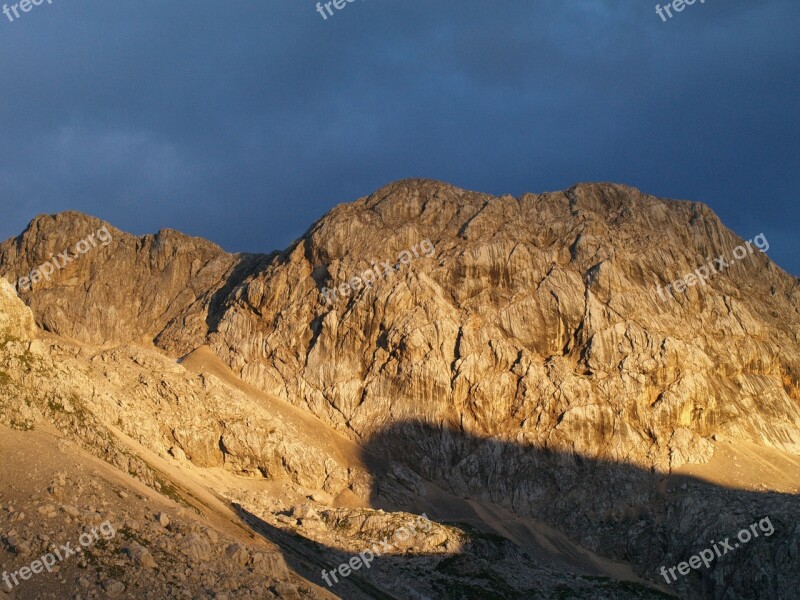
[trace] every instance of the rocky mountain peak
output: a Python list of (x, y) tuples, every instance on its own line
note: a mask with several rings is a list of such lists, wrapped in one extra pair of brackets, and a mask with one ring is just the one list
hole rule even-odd
[[(66, 248), (73, 258), (19, 292), (30, 313), (4, 289), (5, 328), (18, 321), (14, 335), (31, 335), (31, 314), (43, 330), (84, 343), (90, 350), (55, 343), (54, 353), (81, 373), (61, 377), (90, 398), (91, 413), (169, 459), (311, 489), (307, 496), (393, 511), (427, 508), (469, 515), (516, 541), (537, 536), (511, 534), (503, 523), (543, 521), (566, 536), (553, 545), (570, 544), (625, 562), (652, 581), (660, 543), (683, 551), (702, 546), (707, 528), (723, 533), (733, 526), (728, 506), (753, 517), (766, 508), (784, 520), (796, 509), (796, 494), (767, 498), (722, 486), (670, 491), (669, 480), (686, 472), (716, 473), (731, 444), (750, 449), (769, 464), (791, 464), (800, 449), (800, 284), (770, 260), (767, 235), (738, 238), (702, 203), (658, 199), (629, 186), (601, 183), (579, 184), (564, 191), (496, 197), (429, 180), (410, 179), (392, 183), (357, 201), (335, 207), (284, 252), (270, 255), (231, 255), (209, 242), (168, 230), (137, 238), (77, 212), (36, 218), (21, 236), (0, 245), (0, 274), (19, 281)], [(760, 557), (731, 577), (739, 591), (750, 592), (747, 573), (760, 572), (770, 560)], [(785, 521), (781, 565), (791, 561), (790, 526)], [(294, 521), (319, 523), (319, 513), (298, 507)], [(35, 382), (72, 408), (72, 393)], [(33, 399), (17, 409), (31, 423), (38, 413)], [(272, 513), (239, 489), (236, 501)], [(344, 528), (350, 517), (330, 512), (326, 518)]]

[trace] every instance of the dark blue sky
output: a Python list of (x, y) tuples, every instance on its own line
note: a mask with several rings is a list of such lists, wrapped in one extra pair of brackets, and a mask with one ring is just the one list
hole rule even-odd
[(281, 250), (335, 204), (356, 199), (391, 181), (406, 177), (428, 177), (495, 194), (559, 190), (581, 181), (616, 181), (661, 196), (707, 202), (743, 238), (763, 232), (771, 244), (769, 255), (785, 269), (799, 275), (800, 102), (800, 4), (795, 0), (699, 0), (664, 24), (654, 11), (655, 2), (620, 0), (509, 0), (502, 2), (439, 0), (357, 0), (324, 21), (311, 0), (140, 0), (136, 2), (52, 0), (11, 22), (0, 13), (0, 238), (16, 236), (37, 213), (75, 209), (99, 216), (126, 230), (139, 234), (169, 227), (211, 239), (231, 251)]

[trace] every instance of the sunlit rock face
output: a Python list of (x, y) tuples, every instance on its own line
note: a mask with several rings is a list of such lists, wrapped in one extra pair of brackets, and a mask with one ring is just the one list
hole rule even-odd
[[(737, 437), (800, 452), (798, 392), (798, 281), (780, 270), (757, 248), (726, 270), (670, 298), (663, 287), (708, 262), (706, 257), (730, 256), (741, 241), (703, 204), (661, 200), (618, 185), (580, 185), (564, 192), (510, 198), (470, 193), (439, 182), (401, 181), (352, 204), (338, 206), (266, 269), (256, 272), (227, 298), (217, 329), (210, 337), (212, 348), (247, 381), (305, 407), (355, 437), (366, 438), (389, 424), (409, 418), (550, 449), (668, 469), (687, 462), (708, 460), (712, 435)], [(420, 255), (366, 287), (328, 303), (322, 289), (334, 289), (385, 260), (397, 263), (403, 252), (429, 239), (436, 252)]]
[(32, 336), (35, 330), (35, 325), (33, 315), (29, 308), (24, 305), (17, 296), (13, 286), (0, 276), (0, 342), (4, 343), (13, 340), (27, 340)]
[[(392, 424), (410, 419), (541, 448), (666, 470), (712, 456), (711, 435), (741, 438), (799, 453), (798, 282), (768, 260), (766, 237), (747, 245), (744, 258), (733, 259), (742, 243), (704, 204), (656, 199), (629, 187), (607, 184), (578, 185), (564, 192), (496, 198), (431, 181), (405, 179), (331, 211), (289, 249), (278, 255), (232, 255), (205, 241), (167, 230), (139, 239), (77, 212), (37, 217), (20, 237), (0, 245), (0, 273), (16, 278), (106, 225), (110, 239), (22, 295), (44, 329), (99, 345), (149, 339), (178, 356), (207, 343), (245, 381), (307, 409), (355, 439), (365, 439)], [(731, 265), (680, 292), (665, 287), (717, 257), (724, 257)]]
[[(653, 581), (665, 556), (678, 558), (769, 513), (781, 524), (770, 546), (729, 560), (722, 570), (736, 597), (748, 597), (755, 572), (774, 583), (798, 561), (791, 522), (798, 498), (735, 494), (721, 489), (667, 493), (663, 476), (684, 465), (708, 462), (720, 441), (733, 439), (800, 455), (800, 285), (768, 259), (768, 235), (740, 240), (704, 204), (659, 199), (621, 185), (585, 184), (561, 192), (494, 197), (431, 181), (404, 180), (331, 211), (285, 252), (269, 255), (231, 255), (208, 242), (169, 231), (139, 239), (112, 228), (113, 241), (21, 296), (42, 328), (98, 346), (121, 346), (92, 360), (110, 360), (109, 385), (144, 394), (161, 421), (126, 404), (143, 444), (203, 467), (222, 467), (250, 477), (284, 477), (335, 496), (348, 490), (387, 506), (405, 507), (424, 497), (428, 481), (461, 498), (476, 499), (545, 521), (597, 553), (624, 560)], [(326, 446), (298, 434), (238, 395), (220, 392), (213, 380), (184, 381), (184, 373), (152, 376), (117, 365), (152, 361), (126, 345), (149, 340), (175, 358), (204, 346), (245, 382), (312, 413), (361, 446), (367, 466), (375, 455), (387, 463), (371, 467), (326, 456)], [(0, 245), (0, 273), (14, 280), (105, 224), (82, 214), (38, 217), (20, 237)], [(20, 339), (32, 332), (32, 316), (5, 285), (0, 301), (14, 304), (0, 324)], [(93, 393), (93, 413), (112, 423), (120, 409)], [(708, 591), (716, 574), (681, 585)], [(145, 371), (169, 373), (168, 358)], [(793, 589), (785, 578), (774, 590)]]
[[(215, 306), (226, 285), (232, 285), (243, 268), (265, 257), (228, 254), (211, 242), (165, 229), (156, 234), (137, 237), (123, 232), (96, 218), (72, 211), (36, 217), (19, 237), (0, 244), (0, 275), (11, 281), (21, 280), (26, 285), (18, 286), (18, 294), (33, 310), (38, 323), (49, 331), (85, 342), (107, 345), (135, 341), (151, 340), (165, 332), (180, 332), (174, 338), (196, 339), (205, 335), (211, 320), (208, 311)], [(172, 351), (185, 353), (195, 348), (173, 347), (165, 341)], [(37, 271), (34, 282), (30, 282), (30, 275)]]

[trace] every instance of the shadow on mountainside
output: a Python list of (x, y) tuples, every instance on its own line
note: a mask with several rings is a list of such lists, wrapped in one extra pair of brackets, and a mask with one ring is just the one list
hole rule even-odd
[(414, 473), (479, 508), (479, 520), (492, 527), (509, 529), (505, 523), (486, 522), (481, 504), (499, 505), (515, 516), (528, 516), (550, 525), (597, 554), (631, 564), (640, 576), (666, 585), (659, 568), (674, 566), (727, 537), (735, 538), (738, 532), (768, 516), (775, 532), (768, 538), (759, 530), (759, 537), (713, 561), (708, 569), (693, 570), (668, 587), (690, 597), (717, 598), (730, 590), (745, 598), (787, 598), (800, 588), (800, 552), (798, 548), (800, 495), (767, 492), (761, 493), (726, 488), (688, 476), (668, 476), (627, 464), (588, 458), (479, 437), (417, 421), (409, 421), (389, 426), (367, 441), (364, 460), (374, 474), (378, 463), (387, 460), (401, 467), (377, 479), (371, 504), (395, 511), (404, 507), (430, 509), (431, 517), (447, 516), (450, 507), (434, 498), (426, 502)]
[(216, 331), (224, 313), (225, 302), (229, 299), (233, 291), (251, 275), (266, 266), (278, 253), (277, 251), (269, 254), (240, 254), (236, 263), (229, 271), (224, 278), (225, 284), (212, 294), (209, 304), (206, 320), (209, 333)]
[[(543, 567), (502, 536), (478, 531), (463, 523), (447, 524), (450, 530), (457, 530), (466, 541), (459, 549), (451, 551), (421, 552), (391, 544), (395, 534), (419, 519), (409, 515), (392, 515), (386, 512), (381, 516), (393, 522), (393, 526), (377, 532), (374, 538), (364, 540), (358, 548), (349, 550), (320, 543), (305, 535), (310, 527), (317, 528), (321, 526), (317, 518), (300, 518), (298, 527), (275, 527), (239, 505), (233, 504), (237, 514), (251, 529), (279, 547), (288, 566), (302, 577), (346, 600), (428, 600), (449, 599), (476, 600), (599, 598), (636, 600), (673, 598), (643, 584), (615, 580), (605, 577), (577, 577)], [(319, 512), (336, 529), (352, 518), (354, 529), (358, 529), (358, 518), (339, 515), (342, 521), (335, 520), (340, 509), (324, 509)], [(392, 549), (383, 555), (375, 555), (367, 551), (381, 548), (383, 543), (389, 543)], [(432, 521), (427, 532), (421, 528), (414, 533), (421, 537), (431, 532), (437, 521)], [(351, 571), (342, 573), (341, 565), (349, 566)], [(369, 559), (366, 568), (362, 559)], [(293, 520), (286, 516), (286, 522)]]
[[(376, 558), (371, 569), (354, 572), (330, 591), (347, 598), (503, 599), (508, 598), (655, 598), (663, 595), (651, 587), (616, 579), (635, 579), (621, 563), (629, 563), (638, 575), (683, 598), (793, 598), (800, 587), (800, 527), (797, 523), (800, 495), (730, 489), (687, 476), (665, 476), (635, 466), (588, 458), (480, 437), (412, 420), (387, 427), (367, 441), (362, 457), (374, 478), (372, 507), (428, 515), (433, 522), (454, 525), (469, 541), (456, 551)], [(284, 546), (287, 562), (305, 576), (325, 587), (320, 573), (347, 562), (354, 555), (307, 539), (298, 533), (277, 529), (239, 508), (240, 514), (267, 538)], [(708, 569), (701, 566), (667, 586), (660, 569), (671, 568), (714, 545), (723, 553), (713, 558)], [(755, 525), (758, 536), (741, 545), (736, 533), (768, 518), (773, 530)], [(726, 539), (741, 546), (726, 552), (719, 542)]]

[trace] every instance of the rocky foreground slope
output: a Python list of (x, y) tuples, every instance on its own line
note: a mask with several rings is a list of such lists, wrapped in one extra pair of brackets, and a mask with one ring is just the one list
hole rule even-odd
[[(337, 207), (283, 253), (233, 256), (206, 242), (168, 231), (138, 239), (108, 226), (114, 238), (21, 294), (38, 325), (53, 334), (34, 342), (31, 350), (49, 365), (35, 378), (12, 333), (6, 346), (4, 423), (23, 428), (50, 421), (110, 462), (153, 486), (159, 480), (138, 457), (145, 450), (196, 475), (214, 469), (262, 483), (288, 485), (274, 499), (233, 479), (223, 486), (241, 521), (282, 548), (299, 574), (324, 587), (320, 575), (304, 563), (335, 554), (357, 537), (333, 510), (365, 511), (369, 505), (396, 514), (425, 512), (439, 523), (463, 524), (443, 532), (444, 544), (415, 548), (421, 560), (390, 561), (339, 585), (364, 581), (342, 597), (380, 597), (392, 590), (392, 574), (401, 569), (402, 597), (558, 597), (559, 590), (582, 597), (653, 597), (653, 588), (612, 586), (613, 579), (646, 580), (687, 598), (790, 598), (798, 586), (798, 482), (755, 473), (737, 486), (705, 482), (697, 476), (705, 463), (724, 472), (721, 449), (743, 445), (800, 466), (800, 285), (751, 244), (744, 258), (731, 260), (741, 241), (703, 204), (660, 200), (623, 185), (581, 185), (560, 193), (495, 198), (427, 180), (394, 183), (355, 203)], [(0, 244), (0, 274), (13, 281), (106, 224), (75, 212), (36, 218), (19, 238)], [(667, 585), (660, 572), (766, 516), (775, 526), (774, 533)], [(671, 298), (658, 289), (720, 256), (731, 266)], [(11, 384), (28, 391), (29, 401), (21, 403)], [(107, 440), (130, 439), (126, 450)], [(609, 577), (593, 585), (586, 576)], [(183, 366), (169, 359), (188, 355)]]

